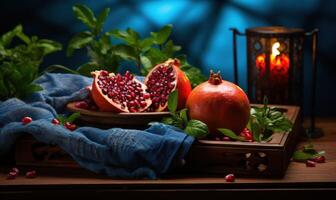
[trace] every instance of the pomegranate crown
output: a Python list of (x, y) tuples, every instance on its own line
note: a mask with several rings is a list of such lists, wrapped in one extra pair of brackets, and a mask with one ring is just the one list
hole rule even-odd
[(222, 78), (219, 70), (217, 73), (213, 72), (213, 70), (210, 70), (210, 76), (208, 82), (214, 85), (218, 85), (222, 83)]

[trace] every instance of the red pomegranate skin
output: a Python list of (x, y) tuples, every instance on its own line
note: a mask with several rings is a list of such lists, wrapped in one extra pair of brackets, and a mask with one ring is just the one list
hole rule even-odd
[(230, 82), (222, 80), (220, 76), (216, 81), (212, 81), (213, 76), (218, 75), (218, 74), (211, 73), (209, 81), (207, 81), (199, 85), (192, 91), (187, 100), (186, 106), (188, 109), (190, 118), (199, 120), (207, 124), (211, 134), (215, 134), (219, 132), (217, 129), (222, 128), (230, 129), (238, 135), (246, 126), (248, 122), (250, 114), (250, 104), (247, 96), (243, 90), (238, 86)]
[(178, 100), (178, 105), (177, 109), (181, 109), (184, 108), (188, 97), (190, 94), (192, 90), (190, 82), (188, 78), (180, 68), (176, 67), (173, 68), (176, 70), (178, 78), (177, 79)]

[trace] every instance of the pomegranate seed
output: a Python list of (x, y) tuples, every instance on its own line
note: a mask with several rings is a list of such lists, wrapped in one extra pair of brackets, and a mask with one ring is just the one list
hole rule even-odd
[(116, 81), (118, 82), (122, 81), (122, 76), (118, 73), (116, 77)]
[(60, 123), (61, 122), (57, 119), (56, 118), (52, 119), (51, 123), (55, 125), (59, 125)]
[(316, 157), (312, 159), (309, 160), (316, 162), (317, 163), (325, 163), (325, 159), (326, 160), (324, 156), (319, 156), (317, 157)]
[(113, 96), (114, 96), (112, 92), (108, 92), (108, 96), (109, 98), (113, 98)]
[(229, 174), (225, 176), (226, 183), (227, 182), (234, 182), (235, 180), (235, 178), (234, 174)]
[(85, 101), (80, 101), (75, 103), (75, 107), (85, 109), (89, 108), (88, 107), (88, 103)]
[(26, 178), (36, 178), (36, 172), (37, 171), (34, 170), (26, 172), (26, 176), (25, 174)]
[(229, 137), (225, 136), (222, 138), (222, 141), (231, 141), (231, 139)]
[(76, 125), (69, 122), (66, 122), (64, 126), (65, 126), (68, 130), (73, 131), (78, 127)]
[(147, 93), (143, 94), (143, 96), (145, 99), (149, 99), (150, 97), (151, 96)]
[(245, 128), (244, 129), (239, 135), (244, 138), (246, 138), (244, 139), (248, 141), (251, 142), (253, 141), (253, 135), (251, 131), (249, 129)]
[(109, 72), (105, 70), (101, 70), (100, 73), (101, 76), (108, 76), (109, 74)]
[(32, 122), (32, 118), (30, 117), (24, 117), (24, 119), (23, 117), (21, 121), (23, 125), (25, 125), (31, 122)]
[(9, 172), (7, 175), (7, 179), (15, 179), (17, 176), (19, 174), (13, 171)]
[(316, 162), (309, 160), (307, 160), (306, 163), (306, 167), (315, 167), (316, 166)]
[(133, 107), (129, 108), (129, 111), (133, 113), (133, 112), (137, 112), (138, 111), (134, 108)]
[(140, 104), (141, 109), (142, 108), (146, 107), (147, 103), (145, 101), (141, 101)]
[(19, 169), (15, 167), (14, 166), (11, 170), (11, 172), (15, 172), (18, 176), (19, 173)]

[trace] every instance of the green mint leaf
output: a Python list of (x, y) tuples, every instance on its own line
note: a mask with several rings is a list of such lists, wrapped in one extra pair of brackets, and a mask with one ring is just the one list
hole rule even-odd
[(25, 89), (27, 94), (30, 94), (35, 92), (42, 91), (43, 89), (40, 85), (34, 84), (29, 84)]
[(80, 113), (78, 112), (74, 112), (76, 113), (72, 113), (66, 120), (66, 121), (71, 123), (75, 121), (80, 115)]
[(151, 48), (143, 55), (145, 56), (151, 61), (152, 65), (153, 66), (154, 66), (167, 60), (168, 58), (163, 52), (156, 48)]
[(151, 37), (147, 37), (149, 38), (146, 38), (142, 40), (139, 42), (139, 46), (142, 52), (145, 52), (149, 50), (154, 43), (153, 38)]
[(95, 30), (96, 34), (100, 33), (102, 30), (104, 23), (106, 19), (109, 14), (110, 10), (110, 8), (105, 8), (99, 15), (97, 18), (96, 28)]
[(186, 108), (185, 108), (179, 111), (179, 117), (183, 120), (184, 124), (187, 124), (188, 122), (188, 114), (187, 113), (188, 109)]
[(202, 83), (206, 81), (207, 80), (205, 76), (202, 74), (201, 70), (197, 68), (190, 65), (182, 65), (180, 68), (186, 75), (190, 81), (193, 88)]
[(90, 62), (85, 64), (84, 64), (80, 66), (77, 70), (78, 73), (85, 76), (91, 76), (91, 72), (94, 71), (95, 71), (100, 69), (98, 65), (96, 64), (98, 63)]
[(73, 74), (79, 74), (78, 72), (64, 66), (60, 65), (50, 65), (52, 66), (48, 66), (43, 72), (43, 73), (48, 72), (50, 73), (55, 72), (63, 72)]
[(175, 90), (169, 94), (168, 101), (168, 109), (171, 113), (175, 113), (176, 110), (178, 105), (178, 92), (179, 91)]
[(77, 18), (78, 19), (88, 26), (91, 30), (94, 30), (96, 25), (96, 21), (97, 21), (94, 15), (94, 14), (90, 8), (84, 5), (76, 5), (72, 8)]
[(293, 159), (293, 160), (301, 162), (303, 162), (307, 160), (315, 158), (320, 156), (321, 155), (317, 153), (313, 154), (315, 153), (308, 153), (301, 150), (296, 151), (294, 152), (292, 157)]
[(174, 53), (181, 50), (181, 46), (175, 46), (172, 40), (169, 40), (164, 46), (162, 50), (162, 52), (166, 54), (167, 57), (174, 57)]
[(69, 42), (67, 49), (67, 56), (71, 56), (72, 55), (74, 50), (83, 48), (84, 47), (88, 45), (94, 38), (94, 36), (88, 31), (84, 31), (86, 32), (81, 32), (75, 35)]
[(319, 153), (315, 150), (313, 145), (311, 144), (306, 144), (308, 145), (304, 145), (303, 150), (301, 150), (305, 153), (312, 154), (317, 154)]
[(96, 51), (102, 54), (103, 55), (105, 55), (112, 52), (108, 52), (113, 48), (116, 48), (112, 45), (111, 44), (110, 38), (107, 34), (103, 34), (105, 35), (102, 35), (98, 41), (93, 41), (90, 48), (95, 48), (95, 52)]
[(56, 118), (59, 120), (61, 125), (63, 125), (67, 122), (67, 118), (66, 117), (62, 115), (58, 115)]
[(140, 55), (140, 60), (143, 67), (144, 67), (147, 72), (150, 70), (153, 66), (150, 59), (147, 57), (143, 55)]
[(116, 46), (115, 45), (114, 51), (113, 53), (121, 58), (125, 60), (137, 61), (137, 55), (138, 55), (136, 51), (133, 47), (126, 45), (120, 44)]
[(181, 129), (183, 129), (184, 128), (183, 123), (183, 121), (181, 119), (174, 116), (170, 116), (172, 117), (164, 117), (161, 122), (165, 124), (177, 127)]
[(116, 38), (124, 41), (129, 45), (133, 46), (137, 46), (140, 38), (139, 34), (133, 30), (129, 28), (125, 31), (117, 30), (113, 30), (107, 33), (108, 34)]
[(21, 39), (21, 40), (27, 44), (28, 44), (32, 41), (31, 40), (27, 35), (22, 32), (18, 32), (17, 35), (17, 37)]
[(43, 55), (45, 55), (58, 51), (62, 50), (62, 45), (59, 43), (55, 41), (46, 39), (42, 39), (40, 40), (39, 40), (37, 44), (36, 45), (36, 46), (41, 48), (43, 51)]
[(240, 141), (246, 141), (243, 137), (237, 136), (232, 130), (223, 128), (219, 128), (218, 130), (223, 134), (228, 137), (235, 140)]
[(196, 137), (203, 137), (207, 135), (209, 133), (208, 128), (206, 124), (198, 120), (190, 120), (187, 124), (184, 130), (187, 134)]
[(18, 33), (22, 32), (23, 28), (22, 29), (22, 25), (17, 25), (13, 30), (9, 31), (1, 36), (1, 38), (0, 43), (5, 47), (9, 45), (12, 41), (15, 36), (17, 36)]
[(163, 27), (157, 32), (152, 32), (150, 33), (153, 38), (154, 43), (160, 45), (167, 41), (167, 40), (169, 37), (172, 31), (172, 25), (167, 25)]

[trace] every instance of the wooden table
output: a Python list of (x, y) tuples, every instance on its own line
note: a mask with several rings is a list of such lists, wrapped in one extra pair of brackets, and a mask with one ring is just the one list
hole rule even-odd
[[(50, 199), (71, 198), (78, 197), (88, 199), (97, 199), (105, 197), (113, 198), (118, 197), (136, 199), (144, 199), (140, 197), (163, 199), (171, 199), (176, 197), (193, 199), (220, 198), (234, 198), (234, 199), (252, 196), (259, 199), (269, 199), (271, 194), (272, 199), (284, 199), (293, 194), (299, 194), (300, 198), (309, 199), (316, 198), (330, 194), (336, 194), (336, 119), (318, 119), (317, 126), (322, 128), (325, 134), (323, 138), (315, 139), (313, 142), (317, 150), (326, 150), (327, 163), (319, 164), (314, 168), (307, 167), (302, 163), (291, 162), (284, 179), (265, 179), (237, 178), (234, 183), (226, 183), (224, 177), (188, 176), (181, 176), (169, 177), (158, 180), (116, 180), (103, 177), (88, 172), (84, 174), (80, 173), (60, 172), (41, 170), (38, 177), (34, 179), (27, 179), (21, 176), (14, 180), (6, 180), (6, 173), (3, 169), (0, 175), (0, 199), (35, 199), (40, 197)], [(306, 142), (302, 141), (298, 146), (303, 146)]]

